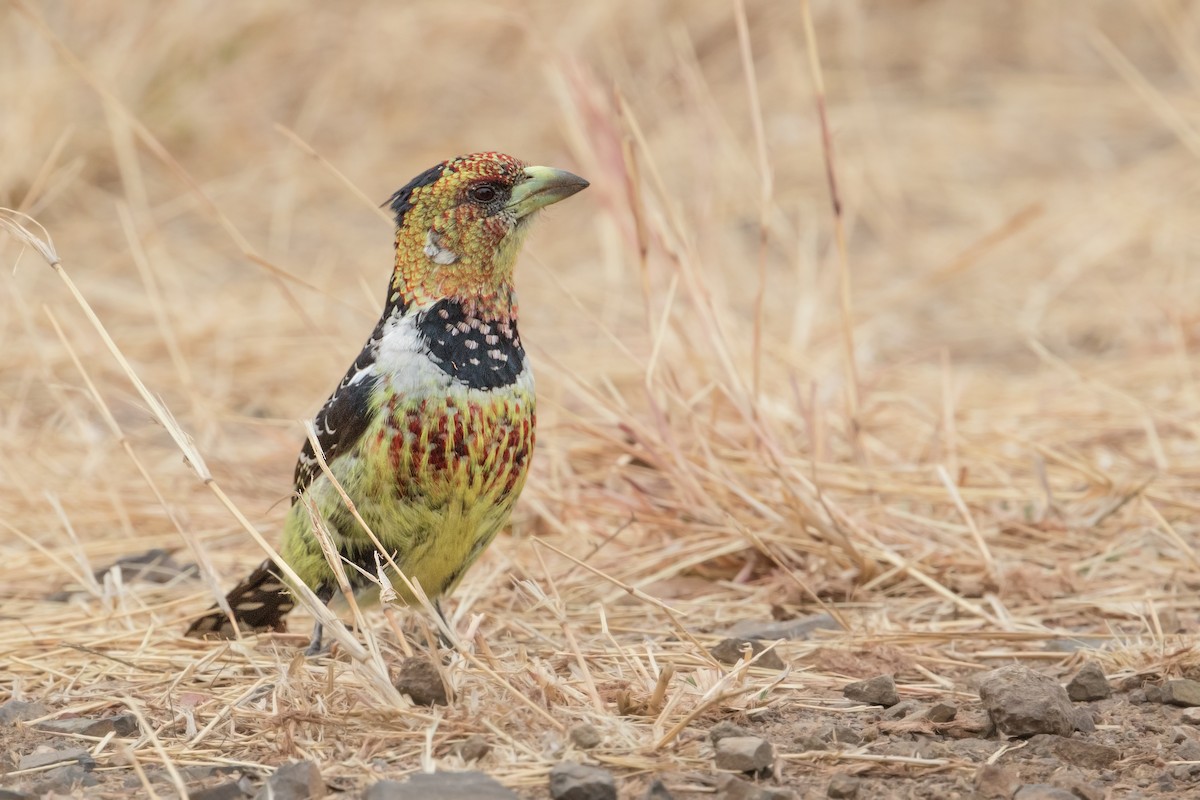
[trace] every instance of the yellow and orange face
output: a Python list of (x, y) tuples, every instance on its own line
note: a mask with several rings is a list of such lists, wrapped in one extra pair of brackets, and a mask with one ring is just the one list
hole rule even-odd
[(509, 155), (491, 152), (457, 157), (431, 168), (395, 194), (389, 204), (397, 218), (396, 265), (393, 287), (408, 302), (420, 305), (451, 297), (485, 306), (508, 301), (515, 259), (528, 228), (527, 223), (537, 210), (572, 195), (589, 185), (581, 178), (565, 171), (525, 164)]

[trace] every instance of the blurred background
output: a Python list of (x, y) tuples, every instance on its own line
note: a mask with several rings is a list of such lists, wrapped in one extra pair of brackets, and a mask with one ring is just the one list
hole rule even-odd
[[(494, 547), (460, 602), (479, 611), (514, 603), (508, 577), (542, 573), (525, 534), (544, 535), (623, 580), (685, 601), (735, 597), (739, 605), (706, 606), (718, 617), (818, 597), (861, 601), (868, 629), (933, 623), (954, 606), (897, 565), (918, 563), (955, 597), (994, 596), (1026, 624), (1100, 629), (1150, 593), (1195, 613), (1176, 591), (1194, 577), (1200, 416), (1192, 355), (1200, 338), (1198, 6), (1182, 2), (812, 2), (818, 74), (799, 3), (713, 0), (356, 3), (15, 2), (0, 8), (0, 204), (35, 217), (135, 370), (175, 414), (235, 501), (270, 538), (284, 513), (303, 420), (319, 407), (375, 323), (391, 267), (391, 229), (376, 205), (426, 167), (454, 154), (492, 149), (583, 174), (593, 188), (544, 215), (519, 267), (523, 335), (535, 359), (540, 395), (539, 453), (512, 542)], [(206, 547), (225, 582), (262, 556), (193, 476), (53, 272), (13, 238), (0, 238), (0, 556), (29, 568), (6, 574), (3, 591), (28, 620), (65, 613), (41, 600), (125, 553), (182, 546), (166, 508)], [(159, 504), (99, 411), (70, 355), (75, 353), (167, 501)], [(154, 617), (169, 628), (208, 603), (202, 584), (181, 582)], [(570, 598), (604, 600), (613, 589), (549, 554)], [(822, 80), (842, 216), (833, 214), (815, 90)], [(75, 606), (81, 620), (104, 605), (95, 586)], [(1071, 598), (1069, 614), (1041, 601)]]

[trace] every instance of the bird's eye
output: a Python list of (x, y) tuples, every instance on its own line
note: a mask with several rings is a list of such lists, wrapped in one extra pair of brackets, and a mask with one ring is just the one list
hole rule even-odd
[(482, 204), (487, 204), (493, 202), (499, 194), (499, 190), (495, 185), (488, 183), (483, 183), (471, 187), (467, 193), (471, 201)]

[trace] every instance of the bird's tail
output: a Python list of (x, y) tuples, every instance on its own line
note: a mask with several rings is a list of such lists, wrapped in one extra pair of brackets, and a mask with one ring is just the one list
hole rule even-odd
[[(278, 577), (270, 560), (266, 560), (252, 573), (227, 594), (226, 599), (242, 632), (257, 631), (286, 631), (286, 615), (294, 608), (294, 599), (286, 586)], [(194, 621), (186, 632), (186, 636), (200, 638), (233, 638), (234, 628), (228, 616), (218, 606), (211, 611)]]

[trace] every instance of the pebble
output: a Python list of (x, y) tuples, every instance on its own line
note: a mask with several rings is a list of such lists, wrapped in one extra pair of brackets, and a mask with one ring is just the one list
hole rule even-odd
[[(721, 663), (734, 666), (743, 660), (744, 651), (748, 646), (755, 657), (764, 651), (765, 647), (762, 643), (754, 639), (744, 638), (726, 638), (710, 649), (710, 654)], [(773, 649), (763, 655), (754, 662), (754, 666), (768, 669), (783, 670), (786, 666), (776, 651)]]
[(1067, 685), (1067, 692), (1070, 699), (1074, 701), (1089, 701), (1105, 699), (1111, 696), (1112, 688), (1099, 664), (1094, 661), (1087, 661)]
[(1161, 702), (1176, 705), (1190, 707), (1200, 707), (1200, 682), (1188, 679), (1173, 679), (1166, 682), (1161, 688)]
[(561, 762), (551, 769), (549, 777), (550, 794), (553, 800), (617, 800), (617, 792), (614, 778), (607, 770), (597, 767), (588, 766), (571, 762)]
[(299, 761), (286, 764), (278, 768), (267, 780), (256, 796), (256, 800), (307, 800), (307, 798), (320, 798), (326, 796), (326, 787), (317, 764), (312, 761)]
[(12, 725), (19, 721), (26, 721), (43, 716), (48, 713), (48, 709), (43, 703), (10, 700), (0, 705), (0, 725)]
[(394, 680), (394, 685), (398, 691), (409, 696), (414, 704), (424, 706), (447, 705), (448, 699), (445, 686), (436, 666), (427, 658), (414, 656), (403, 660), (400, 665), (398, 673)]
[(924, 715), (927, 720), (934, 723), (946, 723), (954, 720), (959, 710), (955, 704), (948, 702), (938, 702), (927, 710)]
[(1049, 677), (1023, 666), (1015, 665), (998, 668), (982, 676), (979, 685), (979, 695), (992, 723), (1000, 733), (1010, 737), (1026, 737), (1041, 733), (1048, 733), (1068, 736), (1075, 730), (1075, 710), (1062, 686)]
[(1200, 742), (1193, 739), (1188, 739), (1182, 743), (1176, 748), (1175, 755), (1176, 760), (1185, 761), (1195, 761), (1200, 762)]
[(642, 800), (675, 800), (662, 781), (658, 779), (654, 779), (647, 788), (645, 792), (642, 796)]
[(733, 736), (720, 739), (716, 744), (714, 762), (717, 769), (748, 773), (770, 770), (774, 763), (774, 748), (767, 740), (753, 736)]
[(910, 716), (919, 716), (918, 712), (922, 711), (922, 705), (916, 701), (912, 700), (904, 700), (886, 709), (881, 716), (882, 719), (891, 720), (898, 720)]
[(491, 746), (486, 737), (480, 734), (472, 734), (454, 748), (455, 752), (466, 762), (477, 761), (486, 756), (491, 751)]
[(1114, 747), (1077, 738), (1059, 737), (1053, 737), (1049, 744), (1049, 750), (1060, 759), (1071, 764), (1087, 769), (1103, 769), (1109, 767), (1120, 758), (1120, 752)]
[(1083, 733), (1094, 733), (1097, 728), (1092, 713), (1086, 708), (1078, 708), (1074, 716), (1074, 726), (1076, 731)]
[(572, 744), (578, 748), (584, 750), (589, 750), (598, 746), (602, 742), (602, 737), (600, 733), (593, 725), (586, 723), (581, 723), (572, 727), (568, 733), (568, 737)]
[(131, 713), (123, 713), (115, 716), (105, 717), (83, 717), (45, 721), (37, 724), (39, 730), (62, 734), (101, 737), (110, 733), (123, 737), (135, 736), (139, 731), (139, 725), (136, 716)]
[(758, 639), (770, 641), (781, 639), (809, 639), (815, 630), (841, 630), (841, 627), (830, 614), (822, 613), (811, 616), (780, 621), (774, 620), (743, 620), (736, 623), (724, 633), (728, 636), (740, 639)]
[(1195, 707), (1191, 708), (1185, 708), (1181, 713), (1181, 719), (1185, 724), (1194, 725), (1200, 725), (1200, 707)]
[(711, 728), (709, 732), (709, 736), (711, 743), (715, 746), (720, 739), (731, 736), (752, 736), (753, 732), (735, 724), (727, 721), (722, 721)]
[(362, 800), (429, 800), (433, 798), (440, 800), (518, 800), (517, 795), (489, 776), (479, 771), (444, 772), (418, 773), (405, 782), (386, 780), (375, 783), (362, 795)]
[(855, 682), (846, 685), (843, 690), (843, 696), (855, 702), (890, 707), (897, 704), (900, 700), (896, 687), (894, 677), (890, 675), (880, 675), (869, 679)]
[(86, 769), (90, 770), (95, 767), (95, 762), (87, 750), (80, 748), (54, 749), (40, 748), (31, 753), (22, 757), (18, 763), (17, 770), (25, 770), (36, 769), (53, 764), (68, 762), (77, 762)]
[(830, 798), (834, 798), (844, 800), (854, 800), (858, 795), (860, 784), (860, 780), (844, 773), (836, 773), (831, 778), (828, 785), (826, 794)]

